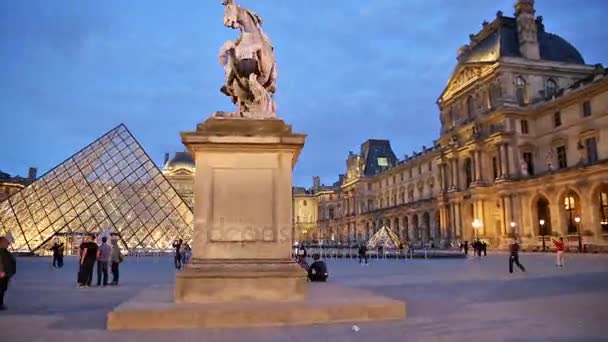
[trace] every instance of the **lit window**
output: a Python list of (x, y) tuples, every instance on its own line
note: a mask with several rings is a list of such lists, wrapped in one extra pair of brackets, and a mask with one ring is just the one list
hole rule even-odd
[(569, 193), (564, 199), (564, 208), (566, 212), (566, 218), (568, 222), (568, 234), (576, 233), (577, 229), (575, 224), (576, 210), (576, 201), (573, 193)]
[(384, 167), (388, 166), (388, 161), (386, 157), (379, 157), (378, 159), (377, 157), (377, 162), (378, 166), (380, 166)]

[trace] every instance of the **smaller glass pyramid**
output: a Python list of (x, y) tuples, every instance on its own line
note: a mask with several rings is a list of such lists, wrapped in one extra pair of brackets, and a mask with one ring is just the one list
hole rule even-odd
[(380, 246), (384, 248), (394, 249), (398, 248), (402, 243), (397, 234), (390, 229), (386, 226), (384, 226), (374, 234), (369, 240), (367, 244), (368, 248), (374, 249)]
[(162, 251), (170, 249), (173, 241), (179, 239), (190, 242), (192, 231), (193, 215), (189, 208), (125, 126), (121, 124), (78, 152), (22, 190), (0, 203), (0, 235), (10, 235), (15, 240), (11, 248), (18, 252), (41, 252), (55, 236), (79, 236), (89, 233), (97, 234), (104, 232), (118, 236), (125, 247), (130, 250), (139, 249)]

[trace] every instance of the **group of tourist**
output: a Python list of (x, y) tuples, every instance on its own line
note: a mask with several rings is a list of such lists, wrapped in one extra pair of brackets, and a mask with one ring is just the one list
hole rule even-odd
[(84, 241), (80, 246), (80, 251), (78, 279), (78, 287), (83, 289), (92, 285), (94, 267), (97, 265), (97, 286), (108, 286), (108, 265), (111, 267), (112, 276), (112, 280), (109, 285), (118, 285), (119, 277), (119, 264), (123, 261), (123, 257), (117, 239), (111, 239), (111, 247), (108, 243), (108, 238), (105, 236), (102, 237), (100, 246), (95, 241), (95, 235), (92, 234), (85, 237)]
[(179, 270), (183, 268), (185, 264), (187, 264), (190, 260), (192, 253), (191, 247), (188, 243), (184, 243), (182, 239), (180, 239), (173, 242), (173, 248), (175, 249), (174, 264), (175, 268)]
[(464, 243), (458, 242), (459, 250), (466, 255), (468, 255), (469, 248), (472, 247), (475, 255), (479, 257), (481, 257), (483, 252), (483, 256), (487, 256), (487, 243), (484, 241), (479, 240), (481, 239), (476, 239), (470, 246), (468, 241), (467, 241), (462, 242)]

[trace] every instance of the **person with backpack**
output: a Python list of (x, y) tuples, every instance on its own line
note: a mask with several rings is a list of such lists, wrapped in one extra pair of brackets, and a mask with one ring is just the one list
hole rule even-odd
[(308, 270), (308, 277), (311, 282), (324, 282), (327, 280), (328, 276), (327, 266), (324, 261), (320, 261), (320, 255), (316, 254), (313, 257), (314, 262), (310, 266)]
[(7, 250), (11, 242), (5, 237), (0, 237), (0, 311), (7, 310), (6, 306), (4, 304), (4, 300), (5, 294), (8, 288), (9, 281), (16, 273), (16, 260), (14, 256)]

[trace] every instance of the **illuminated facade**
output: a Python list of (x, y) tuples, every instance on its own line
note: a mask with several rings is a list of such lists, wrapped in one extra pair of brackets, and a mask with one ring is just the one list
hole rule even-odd
[(8, 174), (0, 171), (0, 202), (1, 202), (12, 195), (18, 192), (34, 181), (36, 178), (37, 168), (30, 168), (28, 172), (28, 177), (26, 178), (15, 176), (12, 177)]
[(535, 17), (534, 0), (518, 0), (515, 6), (515, 17), (508, 17), (499, 12), (491, 23), (485, 22), (481, 31), (470, 36), (471, 42), (458, 50), (458, 63), (438, 101), (441, 125), (441, 136), (432, 146), (402, 160), (396, 160), (387, 142), (372, 140), (363, 144), (360, 153), (348, 155), (346, 172), (337, 186), (317, 192), (319, 238), (349, 242), (368, 238), (383, 225), (390, 226), (403, 240), (422, 243), (433, 239), (440, 246), (455, 240), (485, 239), (494, 247), (506, 247), (513, 237), (519, 237), (526, 248), (537, 249), (551, 237), (563, 236), (571, 247), (576, 248), (580, 239), (588, 249), (608, 250), (608, 71), (600, 65), (587, 65), (574, 47), (557, 35), (546, 32), (541, 17)]
[(169, 154), (166, 154), (162, 170), (162, 172), (182, 198), (183, 198), (191, 209), (193, 208), (194, 198), (193, 190), (195, 165), (191, 155), (189, 152), (177, 152), (173, 158), (169, 159)]
[(125, 126), (121, 125), (104, 135), (35, 181), (0, 204), (0, 235), (8, 234), (14, 238), (13, 250), (20, 252), (42, 252), (53, 239), (65, 239), (68, 252), (77, 247), (83, 234), (106, 232), (118, 236), (123, 246), (130, 250), (168, 251), (175, 239), (191, 240), (192, 227), (192, 211), (146, 154)]

